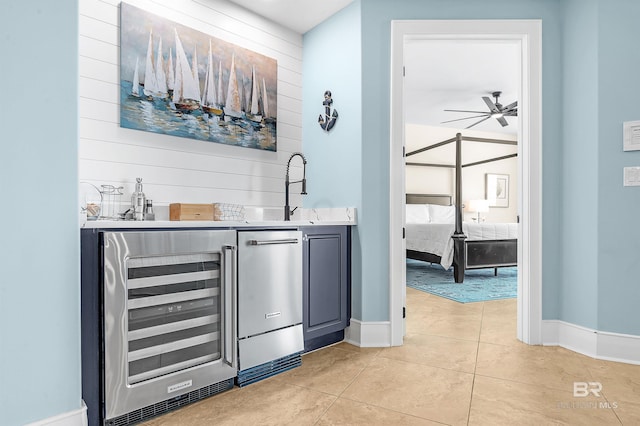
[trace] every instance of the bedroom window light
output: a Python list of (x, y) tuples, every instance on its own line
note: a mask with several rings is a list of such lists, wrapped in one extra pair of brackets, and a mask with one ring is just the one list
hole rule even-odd
[(478, 199), (474, 200), (470, 200), (468, 206), (469, 204), (469, 211), (477, 213), (477, 217), (472, 218), (480, 224), (480, 214), (485, 213), (489, 211), (489, 201), (485, 199)]

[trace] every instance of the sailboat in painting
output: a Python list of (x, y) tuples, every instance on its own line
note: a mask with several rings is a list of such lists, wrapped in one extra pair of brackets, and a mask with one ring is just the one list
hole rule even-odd
[(173, 61), (172, 48), (169, 49), (169, 54), (167, 66), (167, 74), (166, 72), (167, 80), (167, 90), (169, 97), (172, 97), (175, 81), (175, 77)]
[(198, 98), (196, 99), (201, 99), (200, 86), (198, 70), (199, 69), (197, 53), (197, 49), (194, 45), (194, 52), (192, 58), (192, 62), (191, 69), (193, 76), (193, 80), (195, 81), (195, 85), (197, 92)]
[(158, 53), (156, 60), (155, 75), (156, 79), (156, 92), (153, 96), (160, 98), (167, 98), (168, 94), (167, 81), (165, 70), (163, 54), (162, 49), (162, 38), (159, 38)]
[(176, 62), (174, 90), (172, 100), (176, 108), (184, 112), (191, 112), (200, 108), (200, 97), (199, 82), (195, 79), (176, 29), (175, 34)]
[(156, 77), (154, 69), (153, 39), (153, 30), (150, 30), (147, 51), (145, 67), (144, 88), (143, 92), (148, 98), (152, 97), (156, 90)]
[(223, 92), (222, 65), (222, 61), (219, 61), (218, 81), (217, 90), (217, 99), (221, 109), (224, 105)]
[(164, 69), (164, 61), (162, 51), (162, 38), (159, 39), (158, 52), (157, 58), (154, 54), (153, 49), (153, 30), (150, 30), (145, 67), (144, 90), (145, 96), (150, 100), (157, 98), (163, 99), (167, 97), (167, 88), (166, 75)]
[(139, 79), (139, 61), (138, 57), (136, 57), (136, 61), (133, 78), (132, 81), (132, 86), (130, 95), (133, 97), (138, 98), (140, 97), (140, 93), (139, 86), (140, 86)]
[(258, 123), (262, 123), (263, 117), (259, 107), (259, 97), (258, 84), (256, 78), (255, 71), (255, 67), (252, 67), (251, 89), (250, 96), (249, 105), (249, 109), (246, 115), (249, 120), (255, 124)]
[(265, 79), (263, 77), (262, 82), (262, 107), (263, 119), (265, 123), (275, 123), (275, 118), (270, 116), (269, 104), (268, 100), (268, 96)]
[(203, 111), (209, 114), (221, 116), (223, 112), (217, 97), (217, 88), (215, 80), (215, 72), (213, 64), (212, 47), (210, 42), (207, 66), (206, 70), (203, 94), (201, 104)]
[[(235, 109), (241, 114), (237, 118), (245, 118), (244, 112), (245, 110), (244, 96), (243, 93), (244, 77), (241, 72), (239, 74), (236, 70), (234, 73), (236, 82), (238, 96), (239, 102), (239, 107)], [(231, 82), (231, 77), (229, 74), (229, 82)], [(229, 93), (227, 90), (227, 96)]]
[(223, 108), (226, 120), (243, 118), (242, 109), (235, 66), (235, 56), (233, 54), (229, 76), (229, 80), (225, 107)]

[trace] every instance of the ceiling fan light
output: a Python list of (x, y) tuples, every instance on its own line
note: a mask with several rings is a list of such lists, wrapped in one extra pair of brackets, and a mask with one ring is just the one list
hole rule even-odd
[(492, 117), (496, 118), (500, 118), (504, 117), (504, 114), (501, 112), (497, 113), (492, 113)]

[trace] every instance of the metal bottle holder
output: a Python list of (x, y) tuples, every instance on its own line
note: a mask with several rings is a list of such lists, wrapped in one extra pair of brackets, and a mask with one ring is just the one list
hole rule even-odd
[(120, 219), (121, 197), (123, 194), (123, 186), (116, 187), (112, 185), (105, 184), (101, 185), (102, 205), (100, 219), (111, 220), (115, 220)]

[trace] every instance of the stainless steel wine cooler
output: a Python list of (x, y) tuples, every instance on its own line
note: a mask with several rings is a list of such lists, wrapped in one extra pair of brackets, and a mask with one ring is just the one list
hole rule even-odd
[(193, 231), (105, 232), (103, 236), (103, 307), (102, 322), (104, 337), (103, 355), (104, 359), (103, 383), (104, 389), (104, 425), (127, 425), (169, 410), (172, 402), (200, 398), (230, 388), (237, 373), (236, 288), (236, 235), (234, 231)]

